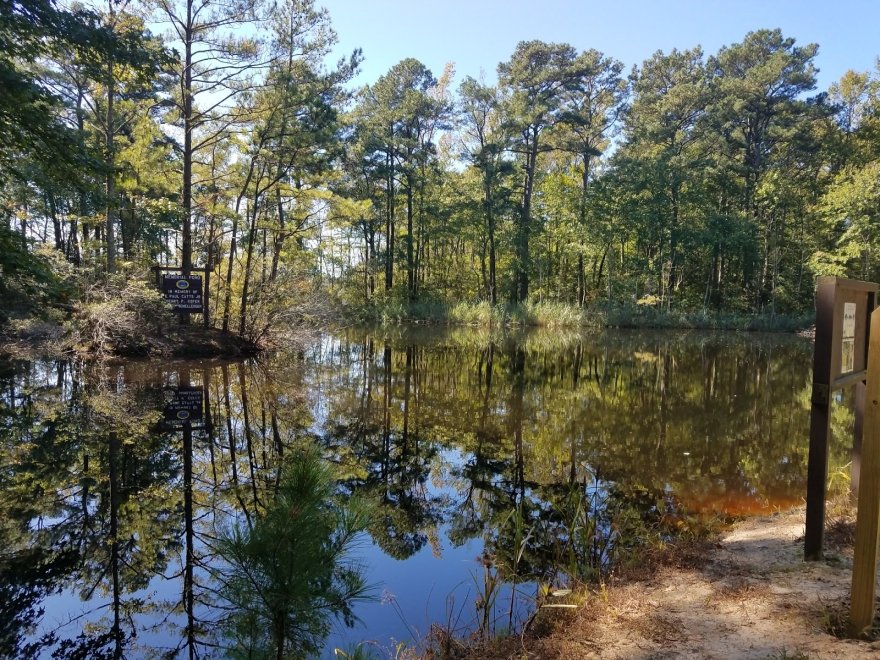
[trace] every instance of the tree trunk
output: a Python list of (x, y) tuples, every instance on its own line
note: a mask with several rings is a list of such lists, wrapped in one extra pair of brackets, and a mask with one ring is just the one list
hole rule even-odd
[(64, 245), (62, 227), (61, 222), (58, 216), (55, 195), (51, 192), (46, 192), (46, 200), (53, 226), (55, 249), (64, 252)]
[(254, 166), (253, 160), (252, 160), (243, 186), (236, 200), (235, 210), (231, 232), (231, 238), (229, 260), (227, 265), (226, 284), (226, 288), (224, 298), (224, 306), (222, 330), (224, 333), (228, 333), (230, 321), (231, 297), (232, 293), (231, 289), (232, 285), (233, 263), (235, 259), (236, 251), (236, 237), (241, 203), (245, 196), (253, 176)]
[(394, 216), (394, 171), (393, 152), (390, 151), (386, 157), (386, 163), (388, 170), (386, 185), (386, 244), (385, 267), (385, 287), (386, 291), (390, 291), (393, 285), (393, 266), (395, 225)]
[[(108, 273), (114, 273), (116, 269), (115, 221), (116, 205), (115, 177), (114, 120), (115, 80), (112, 58), (107, 65), (107, 101), (105, 121), (105, 141), (107, 174), (105, 180), (106, 206), (106, 265)], [(112, 1), (109, 5), (110, 19), (112, 24), (114, 12)]]
[[(184, 141), (183, 155), (182, 208), (182, 248), (181, 263), (184, 274), (189, 276), (192, 266), (192, 236), (191, 232), (192, 214), (192, 173), (193, 151), (192, 137), (193, 129), (192, 75), (193, 57), (193, 25), (194, 21), (193, 12), (193, 0), (188, 0), (187, 5), (187, 17), (184, 32), (185, 60), (184, 65), (183, 100)], [(182, 320), (186, 320), (188, 315), (181, 315)]]
[(524, 167), (524, 177), (523, 194), (519, 219), (515, 250), (516, 265), (515, 290), (514, 302), (522, 303), (528, 299), (529, 289), (529, 273), (530, 261), (529, 248), (531, 217), (531, 206), (538, 149), (538, 128), (533, 126), (527, 129), (528, 150)]
[(375, 292), (375, 277), (373, 267), (376, 255), (376, 232), (374, 228), (370, 227), (369, 230), (369, 241), (368, 264), (367, 266), (369, 270), (369, 297), (372, 298)]
[(253, 201), (253, 206), (248, 234), (248, 244), (245, 264), (244, 275), (239, 316), (239, 325), (238, 332), (239, 336), (244, 336), (246, 325), (247, 302), (248, 298), (252, 259), (256, 228), (255, 228), (258, 211), (258, 195)]
[[(77, 93), (76, 110), (78, 142), (79, 148), (84, 151), (84, 133), (85, 114), (83, 108), (85, 93), (82, 85), (77, 80)], [(71, 221), (69, 244), (70, 257), (75, 266), (81, 266), (81, 253), (77, 236), (78, 226), (78, 222), (76, 216)], [(85, 223), (83, 222), (86, 215), (86, 197), (85, 192), (81, 186), (78, 186), (78, 210), (79, 220), (82, 224), (83, 237), (84, 241), (87, 237), (87, 229)]]
[(406, 244), (407, 266), (407, 296), (409, 300), (414, 300), (415, 296), (415, 275), (413, 230), (413, 200), (412, 181), (410, 176), (407, 176), (406, 206), (407, 218), (407, 231)]
[(223, 313), (222, 331), (227, 334), (229, 329), (232, 286), (233, 264), (235, 259), (237, 246), (236, 247), (238, 220), (238, 213), (237, 210), (233, 217), (231, 232), (230, 246), (227, 267), (224, 298)]
[(280, 191), (280, 186), (276, 186), (276, 199), (279, 228), (273, 241), (273, 252), (269, 280), (271, 282), (275, 280), (277, 276), (281, 250), (282, 250), (285, 237), (285, 219), (284, 215), (283, 202)]
[(484, 185), (484, 196), (488, 235), (489, 269), (489, 300), (492, 306), (497, 305), (496, 255), (495, 221), (491, 187), (491, 183), (487, 181)]
[(680, 184), (676, 183), (671, 186), (670, 194), (672, 206), (672, 214), (670, 232), (670, 269), (667, 286), (668, 295), (667, 304), (667, 309), (671, 309), (673, 296), (675, 292), (676, 286), (678, 259), (678, 242), (680, 203)]
[(370, 243), (366, 218), (361, 218), (361, 227), (363, 231), (364, 249), (364, 272), (363, 270), (364, 301), (368, 302), (370, 298)]
[[(203, 326), (206, 330), (212, 325), (210, 318), (210, 289), (211, 277), (214, 267), (214, 253), (217, 249), (216, 245), (217, 237), (216, 235), (217, 227), (216, 217), (212, 211), (210, 218), (208, 238), (206, 252), (204, 290), (205, 309), (206, 313), (203, 316)], [(216, 208), (217, 204), (217, 199), (216, 194), (212, 204), (212, 208)], [(216, 304), (215, 306), (215, 315), (216, 313)]]
[(485, 240), (480, 243), (479, 254), (480, 270), (482, 289), (487, 300), (490, 300), (491, 294), (488, 275), (487, 272), (487, 251), (488, 240)]
[(578, 254), (577, 267), (577, 284), (578, 288), (577, 293), (577, 305), (582, 308), (585, 304), (586, 294), (586, 287), (585, 270), (583, 253), (579, 250)]

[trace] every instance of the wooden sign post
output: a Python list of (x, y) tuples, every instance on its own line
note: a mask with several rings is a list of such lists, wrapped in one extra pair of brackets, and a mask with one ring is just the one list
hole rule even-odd
[(856, 387), (856, 403), (853, 454), (853, 489), (859, 488), (859, 459), (864, 413), (865, 391), (870, 316), (876, 306), (879, 284), (833, 277), (821, 277), (818, 283), (816, 294), (816, 331), (814, 349), (807, 493), (805, 544), (805, 560), (818, 560), (822, 558), (824, 535), (831, 395), (835, 391), (852, 385)]
[(877, 572), (878, 541), (880, 537), (880, 309), (871, 314), (870, 340), (867, 370), (867, 399), (869, 403), (866, 413), (865, 434), (862, 443), (862, 455), (860, 487), (859, 492), (851, 594), (850, 634), (856, 637), (863, 635), (872, 626), (875, 608), (875, 588)]

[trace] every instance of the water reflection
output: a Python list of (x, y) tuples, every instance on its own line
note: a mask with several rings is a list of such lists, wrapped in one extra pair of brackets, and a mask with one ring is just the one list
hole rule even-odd
[[(643, 335), (606, 338), (600, 343), (573, 342), (558, 350), (545, 350), (540, 336), (533, 341), (497, 343), (487, 336), (485, 345), (420, 344), (411, 337), (388, 342), (377, 348), (369, 338), (358, 344), (348, 339), (325, 347), (317, 361), (321, 363), (319, 387), (331, 395), (325, 427), (331, 439), (355, 452), (354, 463), (372, 458), (386, 480), (395, 469), (403, 470), (413, 452), (452, 448), (465, 455), (465, 464), (454, 467), (455, 475), (479, 484), (481, 471), (491, 476), (502, 474), (511, 499), (533, 486), (574, 479), (579, 466), (589, 466), (601, 479), (642, 486), (652, 492), (671, 491), (694, 507), (758, 508), (799, 495), (806, 450), (801, 443), (810, 345), (792, 340), (706, 337), (689, 340)], [(433, 442), (426, 448), (417, 444), (424, 434)]]
[[(354, 535), (365, 525), (363, 509), (353, 501), (340, 501), (324, 459), (297, 438), (298, 424), (282, 425), (283, 410), (271, 409), (264, 369), (254, 365), (181, 365), (169, 368), (134, 363), (110, 368), (60, 362), (14, 365), (4, 382), (0, 423), (4, 429), (0, 502), (3, 520), (0, 577), (3, 611), (0, 653), (8, 657), (86, 657), (234, 655), (263, 651), (274, 657), (300, 656), (321, 645), (334, 616), (352, 624), (351, 607), (365, 592), (360, 572), (345, 559)], [(292, 498), (300, 498), (302, 510), (287, 530), (278, 525), (281, 516), (293, 521)], [(205, 409), (198, 414), (179, 414), (192, 406), (196, 391)], [(257, 624), (270, 622), (266, 640), (255, 634)], [(296, 418), (302, 411), (302, 401), (290, 396)], [(212, 408), (221, 426), (198, 422), (211, 419)]]
[[(0, 652), (22, 658), (55, 652), (60, 657), (303, 655), (360, 638), (401, 639), (426, 631), (427, 622), (450, 620), (449, 593), (456, 592), (455, 619), (463, 630), (487, 632), (516, 627), (539, 583), (560, 584), (569, 578), (592, 579), (639, 543), (639, 535), (662, 533), (701, 511), (733, 515), (796, 503), (802, 496), (806, 471), (810, 344), (792, 338), (621, 333), (597, 337), (541, 333), (515, 336), (463, 331), (382, 335), (352, 331), (323, 337), (305, 349), (261, 364), (137, 363), (100, 366), (73, 361), (4, 364), (0, 372)], [(381, 582), (395, 608), (358, 603), (365, 582)], [(200, 392), (201, 416), (193, 414), (193, 394), (174, 399), (174, 391)], [(349, 552), (360, 528), (373, 544)], [(345, 624), (360, 616), (367, 627), (345, 633)], [(424, 610), (426, 622), (398, 621)], [(845, 414), (835, 414), (838, 428), (852, 422)], [(304, 479), (308, 460), (319, 479)], [(845, 441), (834, 460), (846, 464)]]

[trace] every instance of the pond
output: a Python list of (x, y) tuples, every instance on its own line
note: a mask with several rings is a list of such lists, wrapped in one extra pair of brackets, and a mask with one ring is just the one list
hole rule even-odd
[[(0, 654), (18, 657), (275, 657), (279, 646), (292, 657), (311, 654), (332, 658), (334, 648), (361, 649), (392, 657), (398, 644), (422, 644), (436, 623), (462, 636), (515, 630), (530, 614), (538, 594), (606, 574), (635, 554), (639, 544), (723, 518), (763, 512), (799, 503), (805, 490), (811, 343), (795, 337), (723, 334), (616, 332), (589, 335), (544, 331), (501, 334), (471, 329), (410, 329), (388, 333), (353, 330), (324, 334), (295, 349), (250, 363), (19, 361), (0, 363)], [(849, 460), (838, 448), (835, 465)]]

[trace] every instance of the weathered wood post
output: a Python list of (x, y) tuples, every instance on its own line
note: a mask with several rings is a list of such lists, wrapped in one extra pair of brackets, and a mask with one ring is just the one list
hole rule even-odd
[(861, 468), (851, 594), (850, 634), (857, 637), (862, 635), (872, 627), (875, 609), (875, 588), (877, 573), (878, 540), (880, 540), (880, 309), (871, 314), (871, 329), (868, 358), (864, 434), (861, 446)]
[[(854, 464), (858, 465), (864, 401), (863, 393), (870, 326), (870, 316), (876, 305), (876, 298), (880, 284), (833, 277), (821, 277), (818, 282), (816, 293), (816, 331), (814, 348), (810, 435), (806, 507), (806, 521), (804, 555), (806, 560), (818, 560), (822, 558), (823, 548), (827, 483), (831, 396), (833, 392), (852, 385), (856, 386), (856, 404), (853, 449)], [(858, 487), (858, 476), (854, 475), (853, 486)]]
[(821, 558), (824, 538), (825, 505), (828, 461), (828, 439), (830, 428), (830, 392), (832, 359), (831, 350), (834, 334), (833, 317), (836, 282), (830, 279), (819, 282), (816, 292), (816, 320), (813, 363), (813, 377), (811, 399), (811, 413), (806, 504), (805, 560), (817, 560)]

